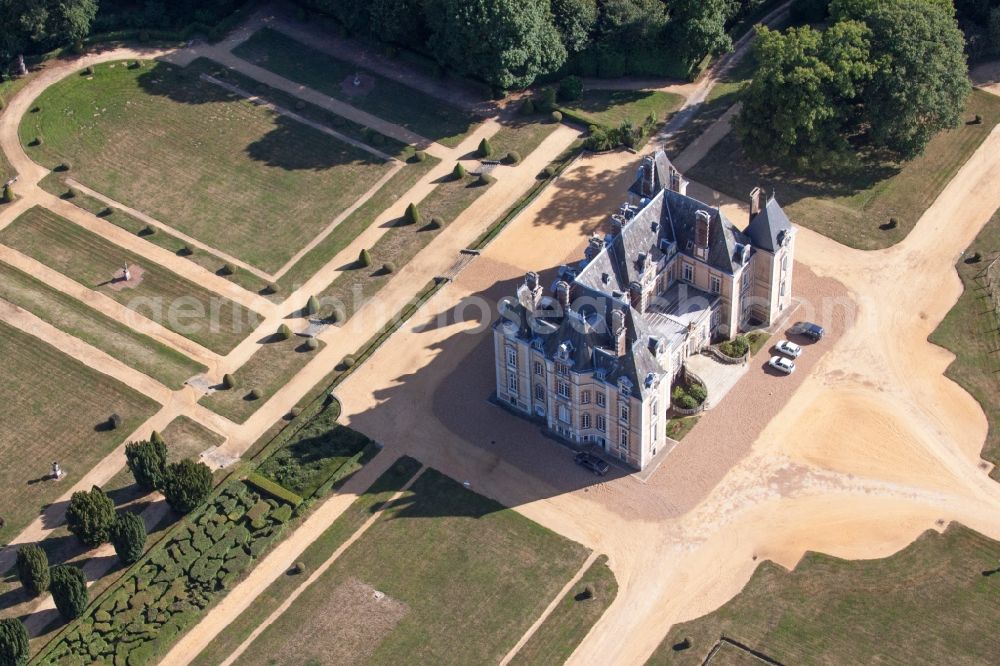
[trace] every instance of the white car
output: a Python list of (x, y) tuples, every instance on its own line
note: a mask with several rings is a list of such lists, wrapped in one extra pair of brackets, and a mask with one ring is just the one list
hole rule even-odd
[(775, 345), (776, 350), (782, 354), (791, 358), (794, 359), (798, 358), (802, 351), (802, 347), (788, 340), (782, 340)]
[(769, 361), (768, 365), (773, 368), (786, 374), (792, 374), (795, 370), (795, 364), (793, 361), (781, 356), (772, 356)]

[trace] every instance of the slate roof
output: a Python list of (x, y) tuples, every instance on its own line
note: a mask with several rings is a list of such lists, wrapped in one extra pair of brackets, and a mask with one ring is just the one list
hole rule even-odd
[(754, 246), (772, 253), (781, 246), (782, 234), (791, 231), (792, 225), (772, 193), (761, 211), (751, 219), (746, 231)]

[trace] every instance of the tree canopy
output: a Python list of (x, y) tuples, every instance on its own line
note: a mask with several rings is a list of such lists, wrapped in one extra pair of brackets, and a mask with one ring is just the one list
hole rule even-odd
[(137, 561), (144, 551), (147, 535), (144, 523), (140, 517), (132, 513), (125, 512), (118, 515), (110, 530), (110, 539), (117, 555), (124, 564), (131, 564)]
[(0, 621), (0, 666), (22, 666), (27, 663), (30, 655), (29, 646), (29, 638), (25, 628), (18, 618), (5, 618)]
[(97, 0), (0, 0), (0, 54), (0, 59), (8, 60), (27, 50), (47, 50), (72, 43), (87, 36), (98, 9)]
[(26, 591), (34, 597), (49, 590), (50, 580), (48, 557), (44, 550), (36, 544), (26, 544), (19, 549), (16, 559), (16, 567), (19, 579)]
[(212, 472), (205, 464), (187, 459), (180, 462), (168, 465), (163, 489), (163, 493), (168, 504), (176, 511), (183, 514), (189, 513), (203, 502), (208, 496), (212, 488)]
[(126, 462), (134, 477), (137, 485), (142, 489), (148, 492), (162, 488), (167, 461), (167, 447), (161, 436), (155, 432), (149, 441), (128, 442), (125, 448)]
[(66, 519), (69, 531), (75, 535), (86, 545), (91, 548), (96, 547), (109, 540), (109, 530), (115, 519), (115, 509), (112, 501), (99, 487), (94, 486), (91, 491), (78, 491), (73, 493), (66, 511)]
[(951, 12), (937, 0), (899, 0), (891, 3), (860, 0), (834, 0), (829, 11), (834, 21), (827, 29), (793, 28), (783, 34), (761, 27), (755, 48), (758, 70), (743, 96), (743, 107), (735, 123), (748, 153), (759, 159), (818, 167), (839, 161), (852, 147), (871, 149), (891, 159), (908, 159), (920, 153), (936, 132), (956, 125), (969, 92), (962, 38)]
[(51, 568), (51, 583), (50, 588), (55, 606), (61, 615), (66, 619), (73, 619), (80, 616), (86, 608), (89, 598), (85, 575), (80, 568), (70, 565), (61, 565)]

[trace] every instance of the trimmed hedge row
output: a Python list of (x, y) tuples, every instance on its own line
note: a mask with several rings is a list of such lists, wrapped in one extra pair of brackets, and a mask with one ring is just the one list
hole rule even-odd
[(285, 488), (279, 484), (255, 472), (248, 475), (245, 480), (248, 484), (256, 489), (277, 499), (284, 500), (296, 508), (305, 500), (302, 497)]
[(235, 481), (158, 545), (116, 585), (108, 590), (82, 617), (38, 656), (37, 663), (150, 663), (200, 616), (218, 594), (232, 585), (269, 546), (292, 516), (292, 505), (275, 499), (265, 499), (241, 481)]

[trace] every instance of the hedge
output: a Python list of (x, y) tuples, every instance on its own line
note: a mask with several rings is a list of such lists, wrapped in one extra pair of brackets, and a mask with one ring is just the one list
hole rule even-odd
[(305, 500), (302, 497), (285, 488), (279, 484), (255, 472), (247, 475), (246, 482), (261, 491), (277, 499), (284, 500), (296, 508)]

